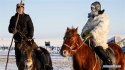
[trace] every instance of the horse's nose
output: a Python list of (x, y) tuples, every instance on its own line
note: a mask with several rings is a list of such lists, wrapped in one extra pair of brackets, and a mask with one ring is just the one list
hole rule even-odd
[(25, 62), (25, 66), (24, 70), (32, 70), (32, 63), (33, 65), (32, 59), (26, 59)]
[(65, 49), (63, 52), (63, 56), (65, 57), (69, 54), (68, 53)]

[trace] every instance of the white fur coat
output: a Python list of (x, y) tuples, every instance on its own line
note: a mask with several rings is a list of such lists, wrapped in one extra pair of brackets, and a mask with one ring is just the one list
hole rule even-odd
[(95, 44), (95, 46), (101, 46), (105, 49), (108, 48), (107, 41), (107, 35), (109, 32), (109, 20), (108, 16), (104, 13), (98, 16), (93, 17), (95, 18), (89, 18), (87, 22), (83, 28), (82, 31), (81, 35), (82, 34), (87, 31), (88, 31), (93, 35), (93, 39)]

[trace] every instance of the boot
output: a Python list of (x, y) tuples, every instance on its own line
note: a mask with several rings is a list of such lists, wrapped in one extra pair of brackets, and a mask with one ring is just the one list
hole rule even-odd
[(112, 62), (108, 55), (107, 55), (105, 51), (101, 46), (98, 46), (94, 48), (94, 49), (96, 53), (100, 58), (103, 62), (103, 64), (110, 65), (112, 65)]

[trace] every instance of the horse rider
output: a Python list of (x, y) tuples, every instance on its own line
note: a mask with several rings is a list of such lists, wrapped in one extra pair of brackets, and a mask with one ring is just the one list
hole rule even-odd
[(101, 10), (101, 6), (100, 2), (96, 1), (92, 3), (91, 6), (91, 11), (88, 15), (88, 20), (84, 27), (83, 27), (82, 31), (81, 36), (85, 41), (87, 40), (91, 40), (93, 41), (94, 49), (95, 52), (100, 58), (103, 62), (104, 64), (111, 65), (112, 63), (111, 58), (107, 55), (106, 50), (108, 48), (107, 39), (107, 35), (109, 32), (109, 19), (104, 10)]
[[(23, 39), (27, 39), (27, 41), (31, 41), (34, 34), (34, 28), (33, 23), (29, 15), (24, 13), (24, 4), (22, 3), (19, 4), (17, 4), (16, 7), (16, 14), (15, 15), (11, 17), (10, 22), (8, 29), (9, 33), (10, 33), (14, 34), (15, 46), (15, 51), (16, 61), (17, 67), (19, 65), (20, 57), (21, 57), (21, 53), (19, 49), (18, 50), (18, 46), (21, 44), (21, 40), (23, 36)], [(16, 27), (16, 23), (17, 21), (17, 25)]]

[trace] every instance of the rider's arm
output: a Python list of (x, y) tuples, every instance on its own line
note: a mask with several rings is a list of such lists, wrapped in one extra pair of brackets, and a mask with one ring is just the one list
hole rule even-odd
[(15, 25), (15, 20), (13, 15), (10, 20), (10, 23), (8, 29), (9, 33), (14, 33)]
[(86, 36), (86, 33), (87, 35), (90, 31), (89, 30), (89, 26), (90, 22), (89, 19), (85, 25), (82, 30), (81, 35), (82, 38)]

